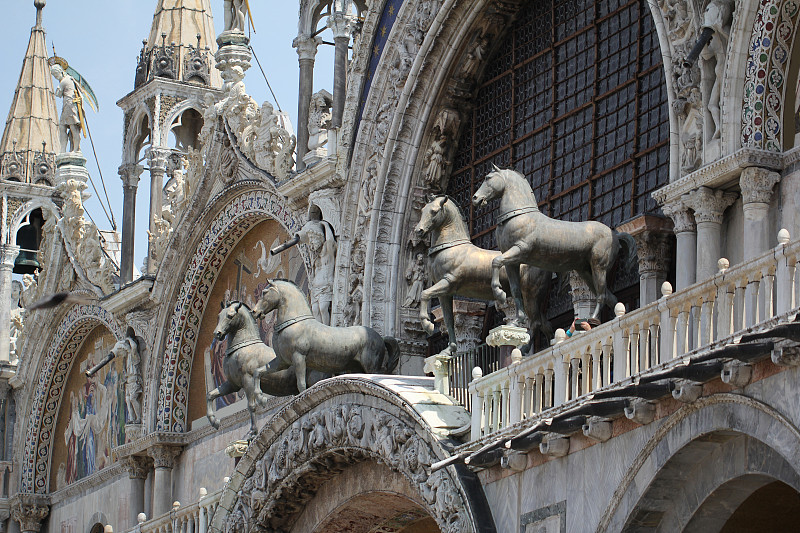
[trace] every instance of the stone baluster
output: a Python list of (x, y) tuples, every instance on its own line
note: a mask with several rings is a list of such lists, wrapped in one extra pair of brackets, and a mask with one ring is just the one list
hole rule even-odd
[(545, 388), (545, 378), (544, 373), (538, 372), (535, 377), (532, 402), (531, 414), (537, 414), (544, 410), (544, 405), (547, 405), (543, 400)]
[(720, 190), (713, 190), (707, 187), (701, 187), (683, 196), (684, 203), (693, 209), (697, 227), (697, 280), (703, 281), (712, 277), (716, 272), (717, 262), (721, 255), (721, 231), (723, 214), (726, 208), (733, 204), (738, 195), (734, 193), (725, 192)]
[(780, 180), (780, 174), (763, 168), (755, 167), (748, 167), (743, 170), (740, 176), (739, 181), (742, 196), (744, 220), (743, 243), (745, 261), (752, 259), (769, 249), (769, 230), (768, 211), (773, 188)]
[(603, 341), (602, 348), (603, 363), (601, 371), (601, 382), (598, 384), (598, 388), (604, 386), (611, 384), (612, 365), (613, 355), (613, 340), (607, 338)]
[(563, 360), (555, 363), (554, 374), (553, 376), (554, 396), (553, 406), (558, 406), (563, 404), (567, 399), (568, 389), (567, 385), (570, 360)]
[(662, 298), (659, 300), (658, 307), (660, 315), (660, 332), (659, 339), (660, 343), (659, 350), (660, 362), (665, 362), (675, 357), (674, 345), (676, 334), (676, 328), (677, 316), (674, 317), (666, 299), (673, 293), (672, 285), (668, 282), (664, 282), (661, 287)]
[(119, 172), (123, 185), (123, 210), (122, 233), (121, 260), (121, 279), (123, 285), (133, 280), (134, 260), (135, 209), (136, 203), (136, 198), (139, 180), (144, 168), (143, 166), (136, 164), (126, 164), (119, 167)]
[(6, 365), (10, 363), (10, 334), (12, 275), (15, 261), (20, 250), (19, 246), (6, 244), (0, 246), (0, 365)]
[(125, 468), (128, 474), (130, 481), (130, 527), (135, 527), (138, 522), (138, 518), (139, 514), (144, 512), (145, 508), (145, 501), (144, 497), (145, 487), (145, 481), (148, 475), (149, 467), (147, 458), (138, 456), (129, 456), (125, 462)]
[(155, 445), (148, 450), (149, 455), (153, 458), (155, 469), (153, 483), (153, 494), (154, 496), (152, 517), (157, 518), (169, 512), (172, 507), (172, 472), (177, 455), (181, 454), (181, 449), (177, 447), (168, 445)]
[(308, 131), (309, 109), (313, 88), (313, 81), (314, 65), (317, 48), (322, 42), (322, 38), (318, 36), (315, 37), (307, 34), (300, 34), (294, 40), (292, 45), (297, 51), (299, 64), (298, 120), (296, 125), (297, 131), (296, 158), (296, 167), (299, 172), (306, 168), (303, 158), (308, 151), (309, 129)]
[(49, 513), (49, 507), (41, 503), (32, 503), (17, 501), (12, 509), (12, 516), (15, 521), (19, 523), (21, 533), (40, 533), (42, 521), (46, 518)]
[[(168, 150), (151, 147), (147, 152), (148, 163), (150, 171), (150, 199), (149, 230), (151, 234), (157, 235), (156, 220), (162, 216), (162, 209), (164, 178), (166, 174), (168, 157), (170, 152)], [(153, 249), (148, 250), (147, 272), (151, 274), (156, 272), (158, 262), (151, 260), (156, 255)], [(151, 247), (153, 246), (154, 240), (151, 240)]]
[[(482, 431), (482, 421), (485, 408), (484, 399), (484, 395), (479, 392), (473, 383), (472, 386), (472, 425), (471, 440), (475, 440), (481, 437)], [(472, 371), (472, 381), (474, 382), (483, 376), (482, 368), (475, 366)]]
[(776, 313), (781, 314), (790, 310), (794, 304), (792, 296), (793, 294), (793, 281), (795, 276), (796, 264), (787, 257), (785, 249), (791, 239), (787, 229), (781, 229), (778, 234), (778, 243), (775, 254), (777, 259), (776, 281), (777, 285)]
[(525, 393), (525, 379), (524, 375), (519, 374), (519, 365), (522, 360), (522, 352), (518, 349), (513, 349), (511, 355), (511, 363), (509, 370), (510, 386), (506, 395), (504, 390), (504, 398), (507, 398), (509, 412), (507, 421), (509, 425), (513, 424), (521, 420), (523, 407), (523, 397)]
[(555, 372), (553, 368), (546, 368), (544, 376), (544, 400), (542, 410), (549, 408), (553, 406), (553, 392), (554, 388)]
[(676, 290), (682, 290), (696, 282), (697, 238), (697, 231), (694, 216), (682, 200), (678, 200), (662, 206), (663, 212), (672, 219), (674, 226), (673, 230), (676, 236)]
[(614, 358), (613, 365), (613, 376), (614, 382), (621, 381), (627, 377), (628, 347), (628, 332), (620, 327), (620, 319), (625, 313), (625, 308), (623, 303), (617, 303), (614, 309), (615, 318), (612, 322), (613, 339), (612, 341)]

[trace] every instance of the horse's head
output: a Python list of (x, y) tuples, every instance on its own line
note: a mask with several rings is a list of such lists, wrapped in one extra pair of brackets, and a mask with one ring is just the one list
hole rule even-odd
[(269, 280), (267, 282), (267, 286), (263, 289), (260, 297), (254, 308), (253, 312), (256, 319), (260, 319), (279, 306), (281, 299), (281, 293), (278, 287)]
[(228, 333), (233, 328), (240, 323), (239, 312), (243, 304), (240, 302), (233, 302), (221, 310), (218, 317), (218, 323), (213, 333), (218, 340), (223, 340)]
[(136, 340), (131, 337), (127, 337), (118, 341), (117, 341), (115, 345), (111, 348), (110, 352), (116, 357), (122, 358), (130, 355), (137, 347)]
[(480, 187), (473, 196), (472, 202), (475, 207), (481, 207), (485, 205), (490, 201), (501, 196), (504, 192), (505, 188), (505, 171), (494, 165), (493, 170), (488, 174)]
[(445, 206), (448, 200), (448, 196), (437, 196), (424, 206), (421, 212), (421, 217), (419, 223), (415, 226), (414, 231), (415, 236), (420, 239), (424, 238), (432, 229), (440, 227), (445, 221), (447, 216)]

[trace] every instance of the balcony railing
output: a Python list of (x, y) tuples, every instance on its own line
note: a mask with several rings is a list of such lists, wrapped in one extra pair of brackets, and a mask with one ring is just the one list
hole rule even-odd
[(143, 512), (139, 514), (138, 523), (129, 533), (207, 533), (211, 519), (219, 503), (222, 489), (210, 494), (205, 489), (201, 488), (199, 501), (183, 508), (179, 502), (175, 502), (171, 511), (149, 521)]
[(551, 347), (525, 358), (520, 362), (473, 380), (470, 384), (472, 423), (471, 439), (475, 440), (529, 417), (600, 388), (626, 379), (660, 364), (703, 349), (717, 342), (730, 342), (745, 331), (768, 326), (796, 311), (800, 298), (797, 263), (800, 256), (800, 241), (790, 241), (788, 233), (783, 229), (779, 235), (779, 246), (754, 259), (727, 269), (727, 260), (719, 260), (720, 271), (713, 277), (674, 294), (668, 284), (662, 287), (663, 298), (630, 313), (618, 309), (616, 318), (589, 331), (579, 333), (565, 341), (563, 336)]

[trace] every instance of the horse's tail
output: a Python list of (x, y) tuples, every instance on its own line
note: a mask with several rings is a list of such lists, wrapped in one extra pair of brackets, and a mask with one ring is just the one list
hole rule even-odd
[(628, 272), (632, 271), (638, 260), (637, 245), (635, 239), (630, 234), (622, 232), (617, 232), (615, 229), (614, 234), (622, 249), (622, 253), (618, 258), (620, 262), (620, 266), (624, 268), (624, 270)]
[(400, 354), (400, 349), (398, 341), (393, 337), (388, 336), (383, 338), (386, 349), (386, 354), (384, 358), (382, 372), (386, 374), (392, 374), (397, 368), (399, 364)]

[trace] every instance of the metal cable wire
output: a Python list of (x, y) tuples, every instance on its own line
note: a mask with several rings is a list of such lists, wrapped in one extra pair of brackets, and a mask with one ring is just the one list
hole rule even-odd
[(114, 232), (117, 228), (113, 212), (100, 166), (92, 136), (89, 126), (87, 117), (84, 117), (84, 120), (97, 167), (105, 197), (108, 205), (108, 210), (107, 212), (100, 197), (99, 192), (89, 173), (89, 179), (96, 194), (101, 207), (106, 217), (110, 223)]

